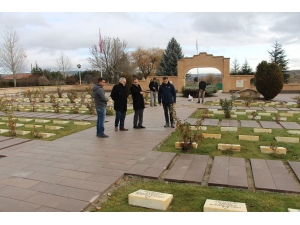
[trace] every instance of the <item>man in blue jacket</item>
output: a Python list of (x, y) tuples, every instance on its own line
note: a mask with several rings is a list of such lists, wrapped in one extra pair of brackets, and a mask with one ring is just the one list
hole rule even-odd
[[(176, 93), (174, 85), (169, 82), (168, 77), (163, 77), (163, 82), (160, 86), (158, 93), (158, 102), (160, 106), (163, 105), (164, 112), (166, 124), (165, 123), (164, 127), (169, 127), (171, 122), (171, 127), (174, 128), (175, 128), (174, 123), (173, 114), (171, 110), (171, 106), (176, 104)], [(170, 118), (170, 122), (169, 124), (169, 120)]]

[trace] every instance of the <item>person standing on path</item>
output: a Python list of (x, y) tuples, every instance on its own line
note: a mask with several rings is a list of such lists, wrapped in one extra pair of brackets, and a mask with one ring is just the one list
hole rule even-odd
[(135, 78), (133, 79), (133, 83), (130, 89), (132, 95), (133, 103), (134, 115), (133, 124), (133, 128), (136, 129), (145, 128), (143, 125), (143, 114), (145, 106), (144, 97), (145, 92), (143, 92), (138, 82), (138, 80), (139, 79)]
[(153, 78), (153, 80), (151, 80), (149, 84), (150, 94), (150, 106), (157, 106), (156, 103), (156, 95), (158, 91), (158, 83), (156, 82), (156, 78)]
[(127, 90), (125, 84), (126, 86), (126, 78), (122, 77), (119, 80), (119, 84), (114, 85), (114, 86), (111, 92), (111, 97), (114, 102), (114, 109), (116, 113), (115, 122), (115, 131), (118, 131), (118, 125), (120, 131), (129, 131), (124, 126), (127, 108)]
[[(158, 93), (158, 101), (160, 106), (163, 105), (164, 112), (166, 124), (165, 123), (164, 127), (169, 127), (171, 122), (171, 127), (174, 128), (175, 128), (173, 114), (171, 110), (171, 106), (176, 104), (176, 93), (174, 85), (169, 82), (168, 77), (163, 77), (163, 83), (160, 85)], [(169, 124), (169, 120), (170, 118), (170, 122)]]
[(104, 78), (100, 77), (98, 80), (98, 83), (95, 83), (92, 89), (93, 93), (94, 103), (95, 101), (95, 106), (97, 113), (96, 135), (97, 137), (102, 138), (108, 138), (109, 136), (104, 133), (105, 128), (104, 127), (105, 120), (106, 114), (106, 108), (108, 100), (108, 99), (105, 95), (103, 88), (106, 82)]
[(198, 102), (196, 103), (200, 103), (200, 98), (202, 98), (202, 105), (204, 102), (205, 92), (206, 86), (206, 82), (205, 82), (203, 77), (201, 77), (201, 81), (199, 83), (199, 89)]

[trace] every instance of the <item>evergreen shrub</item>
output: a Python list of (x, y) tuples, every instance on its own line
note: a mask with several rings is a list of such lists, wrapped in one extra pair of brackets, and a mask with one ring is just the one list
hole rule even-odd
[(277, 96), (281, 91), (283, 87), (284, 79), (283, 74), (280, 67), (275, 63), (269, 63), (266, 61), (261, 61), (263, 62), (259, 63), (256, 69), (256, 73), (254, 77), (255, 78), (255, 82), (256, 88), (259, 93), (263, 95), (266, 100), (270, 100)]

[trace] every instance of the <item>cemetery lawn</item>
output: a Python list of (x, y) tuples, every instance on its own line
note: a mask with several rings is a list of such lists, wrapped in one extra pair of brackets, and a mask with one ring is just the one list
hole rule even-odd
[[(16, 120), (16, 123), (24, 124), (23, 126), (17, 127), (16, 126), (16, 130), (29, 131), (33, 131), (33, 128), (27, 128), (26, 129), (25, 124), (29, 124), (42, 125), (42, 127), (37, 127), (37, 131), (39, 132), (46, 133), (55, 133), (55, 135), (47, 138), (38, 138), (38, 140), (52, 141), (53, 140), (84, 130), (96, 126), (96, 122), (85, 121), (90, 124), (84, 125), (77, 125), (73, 123), (76, 122), (85, 122), (83, 121), (79, 121), (65, 120), (71, 122), (64, 124), (54, 124), (53, 121), (54, 120), (64, 121), (60, 119), (49, 119), (45, 118), (44, 120), (50, 120), (49, 122), (45, 123), (35, 122), (35, 119), (39, 119), (43, 120), (43, 118), (25, 118), (28, 119), (32, 119), (34, 120), (28, 122)], [(33, 134), (29, 133), (30, 134), (22, 135), (17, 135), (18, 138), (32, 139), (32, 140), (36, 139)], [(56, 130), (45, 129), (45, 126), (54, 126), (63, 127), (63, 128)], [(6, 132), (4, 133), (0, 133), (1, 136), (10, 137), (11, 137), (10, 132)], [(8, 129), (9, 131), (9, 127), (4, 124), (0, 124), (0, 129)], [(6, 123), (8, 121), (0, 120), (1, 122), (5, 122)], [(22, 117), (17, 117), (20, 118)]]
[(137, 177), (133, 177), (127, 181), (123, 180), (121, 184), (113, 190), (110, 190), (111, 197), (107, 197), (107, 193), (87, 210), (89, 211), (102, 212), (159, 212), (160, 210), (149, 209), (140, 207), (132, 206), (128, 204), (128, 194), (136, 191), (140, 189), (172, 194), (173, 196), (173, 200), (166, 211), (169, 212), (203, 212), (203, 207), (207, 199), (229, 201), (245, 203), (248, 212), (288, 212), (287, 208), (300, 209), (300, 195), (288, 193), (285, 194), (265, 191), (258, 191), (254, 192), (246, 189), (238, 189), (202, 186), (197, 184), (191, 184), (167, 182)]
[[(244, 128), (238, 127), (238, 132), (221, 132), (219, 127), (213, 127), (207, 126), (207, 131), (202, 130), (197, 132), (215, 134), (221, 134), (221, 139), (216, 139), (208, 138), (204, 139), (198, 143), (197, 149), (192, 149), (183, 153), (188, 154), (208, 155), (213, 158), (216, 156), (222, 156), (241, 157), (246, 159), (255, 158), (261, 159), (280, 160), (284, 162), (289, 161), (300, 161), (299, 143), (293, 143), (277, 142), (274, 138), (278, 136), (281, 137), (299, 137), (299, 135), (290, 134), (284, 129), (272, 129), (272, 133), (254, 133), (253, 130), (255, 128)], [(180, 149), (175, 149), (175, 142), (182, 141), (178, 135), (178, 131), (174, 131), (157, 149), (157, 151), (168, 152), (173, 152), (179, 154), (184, 152)], [(265, 154), (260, 152), (260, 146), (269, 146), (273, 143), (278, 147), (283, 147), (287, 149), (287, 154), (283, 155)], [(228, 150), (224, 151), (217, 150), (218, 143), (229, 144), (241, 144), (241, 152)], [(259, 141), (255, 141), (239, 140), (239, 135), (248, 135), (259, 136)]]

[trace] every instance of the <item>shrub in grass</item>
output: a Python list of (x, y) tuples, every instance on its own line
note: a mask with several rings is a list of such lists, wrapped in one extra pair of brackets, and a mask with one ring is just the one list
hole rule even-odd
[(224, 99), (220, 99), (220, 104), (224, 113), (225, 118), (231, 118), (231, 111), (233, 107), (233, 101), (231, 100), (227, 100), (226, 98)]

